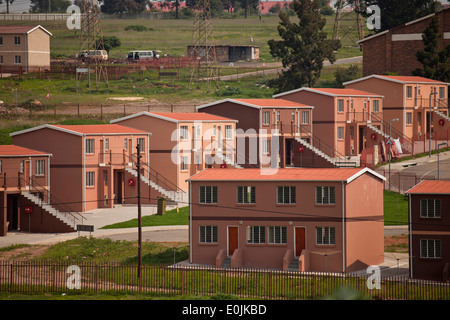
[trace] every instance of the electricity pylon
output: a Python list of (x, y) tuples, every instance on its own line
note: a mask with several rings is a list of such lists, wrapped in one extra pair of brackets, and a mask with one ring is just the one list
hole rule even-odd
[(340, 40), (341, 44), (346, 37), (351, 41), (352, 45), (356, 47), (360, 47), (360, 45), (356, 42), (364, 38), (363, 19), (361, 13), (361, 8), (359, 0), (337, 0), (336, 5), (336, 13), (332, 40)]
[[(98, 0), (83, 0), (81, 3), (81, 22), (80, 45), (80, 55), (84, 52), (94, 52), (97, 50), (104, 50), (103, 33), (101, 23), (100, 10)], [(98, 90), (99, 82), (104, 82), (108, 86), (107, 68), (99, 56), (89, 57), (89, 55), (83, 60), (90, 70), (93, 70), (95, 74), (95, 81)]]
[(190, 54), (196, 61), (192, 67), (189, 87), (191, 88), (194, 82), (197, 84), (197, 88), (199, 88), (201, 79), (201, 69), (206, 69), (206, 75), (203, 80), (207, 83), (208, 92), (210, 90), (213, 83), (217, 89), (219, 82), (216, 54), (211, 15), (210, 0), (196, 0), (196, 13), (193, 25), (192, 50)]

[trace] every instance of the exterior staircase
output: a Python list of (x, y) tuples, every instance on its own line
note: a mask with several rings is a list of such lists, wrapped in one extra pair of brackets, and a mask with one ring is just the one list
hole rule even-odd
[(224, 260), (221, 266), (221, 268), (231, 268), (231, 257), (229, 256), (227, 256)]
[(373, 131), (381, 135), (386, 138), (389, 138), (389, 135), (385, 133), (381, 130), (379, 129), (375, 126), (369, 123), (367, 123), (367, 127), (371, 129)]
[[(149, 186), (156, 190), (160, 193), (176, 203), (181, 202), (187, 203), (188, 200), (187, 193), (181, 190), (179, 191), (170, 191), (163, 188), (153, 181), (144, 175), (142, 173), (140, 176), (141, 180)], [(138, 177), (138, 172), (130, 166), (125, 166), (125, 170), (136, 177)]]
[(299, 270), (299, 263), (298, 258), (295, 258), (294, 256), (294, 258), (287, 269), (287, 271), (298, 272)]
[(217, 152), (216, 155), (219, 158), (225, 163), (234, 167), (235, 168), (242, 169), (243, 167), (236, 163), (234, 160), (230, 159), (222, 154), (222, 152)]
[(71, 228), (75, 231), (77, 230), (78, 218), (77, 220), (76, 215), (80, 215), (79, 213), (61, 212), (35, 195), (27, 191), (22, 191), (21, 194), (26, 198), (43, 209), (47, 212), (55, 217)]
[(436, 109), (433, 109), (434, 112), (441, 117), (446, 120), (450, 122), (450, 117), (448, 116)]

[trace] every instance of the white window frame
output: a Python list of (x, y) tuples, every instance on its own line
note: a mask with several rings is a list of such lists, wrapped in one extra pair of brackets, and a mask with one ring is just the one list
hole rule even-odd
[(14, 45), (16, 46), (20, 46), (21, 44), (21, 37), (19, 36), (14, 36)]
[(214, 225), (200, 225), (199, 228), (199, 243), (217, 243), (218, 241), (218, 227)]
[(265, 234), (266, 234), (265, 230), (265, 226), (247, 226), (246, 231), (247, 244), (262, 244), (266, 243)]
[(270, 123), (270, 111), (263, 111), (263, 125), (269, 125)]
[(85, 153), (88, 154), (94, 154), (95, 152), (95, 139), (86, 139), (85, 142)]
[(344, 140), (344, 127), (338, 127), (337, 130), (338, 140)]
[(86, 174), (86, 187), (94, 187), (95, 185), (95, 171), (87, 171)]
[[(333, 186), (316, 186), (316, 194), (315, 196), (316, 200), (316, 204), (321, 205), (334, 205), (335, 203), (336, 198), (335, 191), (335, 187)], [(318, 201), (319, 199), (320, 197), (320, 201)]]
[(37, 160), (35, 161), (36, 171), (36, 176), (41, 176), (45, 175), (45, 160)]
[(277, 204), (296, 204), (296, 187), (294, 186), (277, 186)]
[(232, 139), (232, 126), (230, 125), (225, 125), (225, 139)]
[(137, 138), (136, 141), (136, 145), (139, 145), (140, 146), (139, 150), (140, 148), (140, 152), (145, 152), (145, 138)]
[(335, 245), (336, 243), (335, 237), (336, 237), (335, 227), (316, 227), (316, 245)]
[(185, 125), (181, 126), (180, 127), (180, 140), (187, 140), (188, 138), (188, 126), (183, 126)]
[(420, 258), (429, 259), (438, 259), (442, 258), (442, 243), (440, 239), (420, 239)]
[(187, 171), (188, 169), (188, 156), (180, 156), (180, 170), (183, 171)]
[(268, 243), (271, 244), (287, 244), (287, 227), (285, 226), (268, 226)]
[(406, 86), (406, 98), (408, 99), (412, 99), (412, 86)]
[(310, 123), (309, 116), (309, 111), (302, 111), (302, 124), (308, 124)]
[(445, 87), (439, 87), (439, 99), (445, 99)]
[(375, 113), (379, 113), (379, 107), (380, 103), (379, 102), (381, 101), (377, 100), (373, 100), (373, 104), (372, 104), (373, 106), (372, 111)]
[(216, 186), (200, 186), (199, 189), (199, 203), (206, 204), (217, 204), (218, 198), (218, 187)]
[(263, 140), (263, 154), (269, 154), (270, 152), (270, 145), (271, 141), (267, 139), (265, 140)]
[(442, 212), (441, 205), (441, 200), (439, 199), (430, 199), (426, 198), (428, 199), (420, 199), (420, 218), (441, 218), (441, 210)]
[(412, 112), (406, 112), (406, 125), (412, 125)]
[(238, 186), (237, 189), (237, 198), (236, 200), (238, 204), (255, 204), (256, 202), (256, 190), (255, 186)]
[(14, 64), (22, 64), (21, 60), (21, 56), (19, 55), (15, 55), (14, 58)]

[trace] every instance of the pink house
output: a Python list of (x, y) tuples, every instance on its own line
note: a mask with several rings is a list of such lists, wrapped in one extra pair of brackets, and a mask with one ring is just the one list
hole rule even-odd
[(313, 123), (314, 139), (310, 142), (304, 141), (305, 146), (323, 151), (330, 162), (345, 161), (345, 157), (354, 157), (353, 160), (358, 164), (358, 157), (361, 153), (364, 150), (378, 144), (383, 138), (380, 130), (382, 126), (383, 104), (383, 96), (366, 91), (351, 89), (329, 88), (302, 88), (275, 95), (274, 98), (294, 101), (300, 103), (309, 104), (314, 106), (314, 118)]
[(190, 263), (221, 266), (228, 261), (232, 267), (245, 267), (285, 269), (291, 268), (302, 271), (351, 272), (382, 263), (384, 258), (383, 182), (386, 178), (367, 168), (280, 168), (271, 175), (262, 175), (260, 169), (226, 169), (215, 168), (204, 170), (188, 179), (190, 192), (189, 236), (190, 242)]
[(58, 204), (50, 205), (50, 196), (51, 192), (50, 183), (50, 160), (52, 155), (49, 153), (30, 149), (14, 145), (0, 145), (0, 236), (4, 236), (10, 231), (14, 231), (18, 230), (30, 232), (67, 232), (75, 230), (76, 223), (81, 223), (81, 217), (71, 213), (69, 217), (65, 214), (58, 211)]
[(135, 129), (114, 124), (103, 124), (99, 125), (44, 125), (12, 133), (13, 143), (20, 146), (42, 150), (53, 155), (50, 167), (52, 194), (63, 202), (70, 203), (75, 210), (82, 212), (98, 208), (108, 208), (116, 204), (137, 203), (136, 181), (137, 175), (136, 169), (137, 151), (136, 146), (140, 145), (140, 155), (142, 164), (142, 172), (141, 179), (147, 179), (143, 185), (142, 195), (150, 202), (155, 202), (161, 191), (157, 191), (154, 186), (149, 185), (150, 173), (146, 166), (149, 161), (150, 133)]

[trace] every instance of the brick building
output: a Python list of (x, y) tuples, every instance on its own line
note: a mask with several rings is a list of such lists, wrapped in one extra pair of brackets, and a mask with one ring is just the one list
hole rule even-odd
[(416, 54), (417, 50), (423, 50), (424, 47), (422, 37), (423, 32), (429, 25), (434, 16), (438, 17), (441, 35), (440, 46), (441, 49), (450, 43), (450, 8), (441, 11), (384, 31), (363, 39), (358, 42), (362, 47), (363, 51), (363, 76), (367, 76), (373, 74), (385, 74), (389, 72), (396, 73), (400, 75), (412, 75), (412, 71), (418, 68), (422, 68), (421, 62), (417, 61)]

